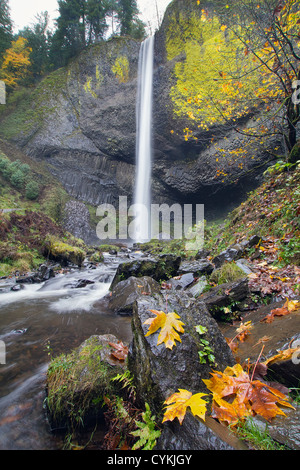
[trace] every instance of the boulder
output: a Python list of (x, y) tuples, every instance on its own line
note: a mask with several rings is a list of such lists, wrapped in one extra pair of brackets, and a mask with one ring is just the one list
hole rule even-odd
[(95, 282), (90, 280), (84, 279), (80, 279), (71, 287), (74, 288), (83, 288), (87, 286), (88, 285), (94, 284)]
[(129, 262), (121, 263), (118, 267), (114, 278), (111, 285), (111, 290), (121, 281), (127, 279), (132, 276), (139, 278), (140, 277), (149, 276), (157, 281), (166, 280), (177, 274), (179, 266), (182, 259), (178, 256), (170, 254), (165, 254), (154, 258), (142, 258)]
[(221, 267), (225, 262), (231, 262), (240, 258), (244, 250), (242, 246), (238, 244), (235, 244), (223, 251), (218, 255), (212, 259), (212, 262), (215, 266), (217, 268)]
[(172, 278), (168, 281), (168, 286), (169, 286), (174, 290), (178, 290), (185, 289), (189, 286), (194, 282), (194, 277), (193, 273), (188, 273)]
[(95, 421), (103, 411), (103, 397), (112, 391), (111, 379), (120, 373), (124, 373), (124, 367), (120, 361), (118, 361), (111, 356), (111, 347), (109, 343), (118, 343), (118, 339), (114, 335), (109, 334), (100, 336), (95, 335), (91, 337), (67, 355), (63, 355), (53, 358), (48, 368), (46, 385), (47, 399), (46, 401), (49, 420), (52, 430), (59, 429), (74, 429), (83, 425), (89, 424)]
[(203, 294), (198, 298), (201, 303), (204, 302), (210, 313), (214, 318), (218, 320), (222, 320), (226, 319), (231, 320), (231, 310), (227, 314), (224, 312), (224, 308), (228, 308), (232, 306), (236, 306), (250, 295), (248, 284), (248, 277), (239, 280), (218, 285), (212, 288), (208, 291)]
[(208, 261), (207, 260), (199, 259), (201, 260), (191, 261), (183, 261), (180, 265), (178, 272), (179, 276), (180, 274), (193, 273), (194, 277), (198, 277), (202, 275), (207, 275), (211, 274), (214, 269), (214, 265)]
[[(222, 370), (226, 367), (235, 363), (234, 359), (225, 339), (221, 333), (215, 320), (211, 317), (204, 304), (197, 303), (183, 292), (175, 292), (170, 291), (154, 299), (148, 297), (135, 302), (133, 310), (133, 340), (129, 349), (128, 364), (129, 369), (135, 378), (137, 394), (141, 399), (149, 404), (151, 409), (157, 415), (157, 423), (162, 417), (163, 403), (172, 394), (177, 392), (179, 388), (188, 390), (193, 393), (209, 393), (202, 379), (209, 378), (212, 365), (208, 363), (200, 364), (198, 352), (201, 348), (200, 337), (195, 328), (198, 324), (207, 327), (206, 337), (215, 357), (214, 369)], [(235, 444), (228, 442), (228, 430), (222, 436), (220, 432), (188, 413), (187, 414), (181, 427), (177, 421), (161, 425), (162, 433), (156, 448), (164, 450), (181, 450), (230, 449), (237, 448)], [(184, 333), (180, 334), (181, 342), (177, 342), (172, 350), (166, 348), (164, 344), (157, 345), (158, 332), (145, 337), (149, 327), (143, 323), (152, 316), (151, 309), (166, 310), (166, 301), (168, 306), (168, 311), (176, 311), (184, 325)]]
[[(183, 292), (175, 292), (167, 291), (157, 298), (147, 297), (137, 300), (133, 307), (133, 340), (131, 344), (128, 359), (129, 368), (135, 377), (138, 394), (147, 402), (157, 415), (161, 415), (164, 400), (179, 388), (187, 389), (193, 393), (200, 392), (207, 393), (207, 389), (202, 380), (209, 377), (211, 369), (210, 363), (200, 364), (198, 352), (201, 348), (200, 337), (195, 328), (198, 325), (206, 327), (207, 331), (205, 339), (207, 339), (215, 357), (215, 366), (220, 370), (235, 363), (231, 352), (216, 322), (211, 316), (203, 303), (197, 302)], [(166, 311), (166, 305), (169, 312), (176, 311), (184, 325), (184, 333), (180, 334), (181, 342), (177, 342), (172, 350), (166, 348), (164, 344), (157, 345), (158, 332), (149, 336), (145, 336), (148, 330), (148, 325), (143, 324), (146, 320), (155, 316), (149, 311), (153, 309)]]
[(201, 276), (200, 278), (195, 281), (195, 283), (187, 288), (186, 291), (191, 294), (195, 298), (202, 294), (203, 290), (208, 286), (208, 282), (207, 281), (206, 276)]
[(151, 278), (146, 276), (141, 278), (137, 278), (132, 276), (124, 281), (120, 281), (112, 290), (108, 306), (112, 310), (116, 313), (123, 314), (132, 314), (133, 305), (136, 300), (141, 298), (146, 295), (152, 295), (160, 293), (160, 286), (158, 282)]
[(43, 264), (38, 268), (37, 272), (26, 274), (28, 275), (21, 276), (16, 279), (16, 283), (20, 284), (24, 284), (41, 283), (46, 281), (53, 277), (55, 277), (55, 274), (53, 268), (46, 265), (47, 264)]
[(241, 441), (227, 428), (211, 418), (206, 418), (205, 423), (198, 418), (194, 416), (188, 411), (181, 426), (177, 420), (170, 423), (166, 423), (156, 446), (154, 450), (173, 450), (180, 451), (203, 450), (248, 450), (247, 446)]

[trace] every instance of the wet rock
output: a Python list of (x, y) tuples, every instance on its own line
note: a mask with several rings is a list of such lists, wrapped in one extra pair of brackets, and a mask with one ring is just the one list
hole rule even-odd
[(232, 245), (213, 258), (212, 262), (215, 266), (217, 268), (221, 267), (225, 262), (230, 262), (238, 260), (243, 254), (246, 250), (251, 248), (259, 243), (261, 239), (258, 235), (254, 235), (248, 239), (236, 244)]
[(178, 290), (185, 289), (189, 286), (194, 282), (194, 277), (193, 273), (187, 273), (180, 276), (173, 278), (171, 278), (168, 282), (169, 286), (174, 290)]
[[(224, 320), (224, 307), (228, 307), (233, 305), (233, 303), (236, 307), (238, 303), (246, 299), (250, 294), (248, 283), (248, 278), (244, 278), (233, 282), (229, 282), (224, 284), (218, 285), (201, 295), (200, 301), (205, 303), (210, 313), (215, 319), (220, 320)], [(230, 316), (228, 313), (228, 320), (230, 320)]]
[(74, 286), (71, 287), (74, 288), (83, 288), (87, 286), (88, 285), (94, 284), (96, 282), (84, 279), (79, 279), (81, 280), (78, 280)]
[(119, 373), (124, 373), (124, 365), (111, 356), (111, 347), (109, 343), (117, 343), (118, 339), (112, 334), (98, 336), (96, 335), (92, 336), (75, 349), (69, 354), (63, 357), (54, 358), (48, 367), (46, 384), (48, 417), (52, 430), (59, 429), (73, 429), (89, 424), (94, 423), (103, 411), (103, 397), (110, 393), (112, 389), (112, 384), (111, 379)]
[(203, 291), (208, 284), (207, 280), (205, 276), (201, 276), (192, 286), (188, 287), (186, 291), (191, 294), (195, 298), (202, 294)]
[(132, 276), (137, 277), (141, 277), (148, 276), (157, 281), (166, 280), (177, 274), (181, 259), (180, 257), (170, 254), (166, 254), (153, 258), (141, 258), (130, 262), (126, 262), (119, 265), (111, 285), (111, 290), (121, 281), (127, 279)]
[(196, 260), (201, 259), (202, 259), (202, 260), (207, 258), (210, 254), (210, 250), (204, 249), (202, 249), (198, 251), (195, 257)]
[[(171, 394), (176, 392), (179, 388), (186, 389), (193, 393), (207, 393), (207, 389), (202, 379), (208, 378), (212, 366), (208, 363), (200, 364), (198, 352), (201, 348), (200, 337), (194, 327), (200, 325), (207, 327), (207, 339), (215, 357), (215, 362), (214, 366), (221, 370), (235, 362), (231, 352), (215, 321), (210, 315), (204, 304), (197, 303), (183, 292), (175, 292), (169, 291), (154, 299), (148, 297), (135, 302), (133, 310), (133, 340), (131, 344), (128, 359), (128, 365), (129, 369), (135, 377), (138, 396), (148, 403), (159, 421), (162, 417), (163, 403)], [(227, 449), (232, 448), (222, 438), (205, 424), (188, 414), (183, 423), (182, 427), (177, 423), (162, 425), (163, 431), (157, 449), (207, 449), (211, 448), (220, 449)], [(146, 336), (149, 327), (143, 323), (152, 316), (151, 309), (166, 310), (166, 299), (168, 306), (168, 311), (176, 311), (184, 325), (184, 333), (180, 334), (181, 342), (177, 342), (172, 350), (166, 348), (164, 344), (157, 345), (158, 333)]]
[[(207, 328), (207, 339), (215, 357), (215, 365), (220, 370), (235, 363), (234, 359), (225, 339), (221, 333), (216, 322), (211, 316), (203, 303), (197, 302), (183, 292), (174, 292), (168, 291), (155, 298), (147, 297), (137, 300), (133, 307), (133, 340), (131, 344), (129, 355), (129, 367), (136, 379), (138, 393), (150, 404), (150, 408), (160, 415), (162, 411), (162, 405), (165, 399), (180, 388), (185, 388), (194, 393), (199, 392), (207, 393), (207, 389), (202, 380), (209, 377), (211, 370), (209, 363), (200, 364), (198, 352), (201, 348), (200, 341), (200, 335), (195, 331), (195, 326), (201, 325)], [(176, 310), (184, 325), (185, 332), (180, 334), (181, 342), (177, 342), (172, 350), (166, 348), (164, 344), (157, 345), (158, 332), (146, 337), (148, 326), (143, 323), (148, 319), (155, 316), (149, 311), (153, 309), (166, 311), (166, 304), (169, 312)]]
[(53, 277), (55, 277), (55, 274), (53, 268), (46, 265), (47, 264), (42, 264), (38, 269), (38, 270), (34, 277), (35, 278), (35, 282), (43, 282), (48, 280)]
[(235, 261), (235, 264), (247, 275), (252, 273), (253, 272), (249, 266), (249, 264), (247, 260), (245, 259), (239, 259)]
[(46, 265), (47, 264), (43, 264), (38, 268), (37, 272), (26, 274), (28, 275), (21, 276), (16, 279), (16, 283), (21, 284), (26, 284), (41, 283), (46, 281), (53, 277), (55, 277), (55, 274), (53, 268)]
[(24, 285), (22, 284), (17, 284), (13, 286), (9, 289), (12, 291), (19, 291), (23, 289), (24, 289)]
[[(277, 416), (271, 421), (273, 422), (267, 424), (268, 434), (277, 442), (285, 446), (290, 449), (295, 450), (300, 450), (300, 406), (297, 406), (293, 403), (296, 409), (296, 410), (285, 408), (283, 410), (286, 416)], [(266, 422), (262, 419), (258, 417), (254, 417), (254, 422), (258, 427), (264, 430), (266, 426)]]
[(203, 260), (191, 261), (183, 261), (180, 265), (179, 269), (178, 270), (178, 274), (193, 273), (194, 277), (198, 277), (202, 275), (207, 275), (211, 274), (214, 269), (214, 266), (209, 261), (205, 260), (201, 259)]
[(177, 420), (170, 423), (166, 423), (164, 427), (155, 449), (160, 450), (176, 450), (180, 451), (201, 450), (246, 450), (247, 446), (243, 442), (239, 441), (229, 429), (213, 420), (208, 418), (207, 417), (205, 423), (188, 412), (185, 417), (181, 426)]
[(112, 310), (116, 313), (128, 314), (132, 314), (133, 305), (136, 300), (146, 295), (152, 295), (160, 293), (160, 286), (158, 282), (153, 279), (146, 276), (141, 278), (131, 277), (123, 281), (120, 281), (112, 291), (111, 294), (108, 306)]
[(212, 259), (212, 262), (215, 266), (217, 268), (221, 267), (225, 262), (231, 262), (240, 258), (244, 250), (242, 246), (238, 244), (236, 244), (228, 248)]

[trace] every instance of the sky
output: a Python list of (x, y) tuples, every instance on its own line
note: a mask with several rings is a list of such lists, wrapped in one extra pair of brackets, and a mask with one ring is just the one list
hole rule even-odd
[[(14, 30), (16, 33), (19, 29), (23, 29), (25, 26), (29, 26), (35, 22), (35, 16), (43, 11), (48, 11), (51, 19), (57, 18), (58, 14), (57, 0), (9, 0), (9, 2), (11, 13), (11, 17), (14, 23)], [(158, 26), (158, 17), (160, 22), (167, 6), (172, 0), (137, 0), (138, 7), (141, 13), (141, 18), (149, 29), (150, 26), (152, 34)]]

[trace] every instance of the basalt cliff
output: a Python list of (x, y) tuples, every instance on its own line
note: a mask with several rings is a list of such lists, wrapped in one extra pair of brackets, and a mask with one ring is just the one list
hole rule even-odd
[[(130, 204), (132, 200), (135, 176), (136, 105), (139, 42), (126, 37), (119, 37), (92, 46), (83, 52), (66, 67), (58, 70), (49, 75), (34, 89), (25, 93), (1, 115), (0, 137), (15, 144), (34, 160), (44, 160), (52, 173), (58, 178), (72, 198), (96, 206), (104, 202), (117, 204), (119, 196), (127, 196)], [(155, 35), (153, 113), (153, 141), (152, 198), (155, 203), (193, 203), (205, 204), (206, 218), (216, 217), (237, 205), (249, 190), (258, 184), (268, 158), (264, 152), (254, 149), (242, 161), (227, 157), (243, 144), (242, 137), (224, 125), (213, 125), (206, 129), (194, 125), (192, 138), (186, 138), (192, 120), (175, 110), (173, 90), (178, 82), (178, 67), (184, 67), (191, 47), (198, 41), (194, 30), (201, 26), (201, 9), (193, 1), (174, 0), (167, 9), (162, 25)], [(253, 116), (238, 124), (247, 127)], [(211, 2), (206, 2), (206, 9), (213, 9)]]

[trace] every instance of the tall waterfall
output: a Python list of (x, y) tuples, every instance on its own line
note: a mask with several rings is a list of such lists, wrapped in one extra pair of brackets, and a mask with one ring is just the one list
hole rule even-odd
[(136, 109), (136, 128), (137, 132), (136, 137), (136, 171), (135, 194), (134, 203), (137, 204), (137, 216), (135, 220), (135, 241), (142, 241), (149, 240), (151, 231), (150, 220), (151, 190), (152, 144), (152, 106), (153, 84), (153, 63), (154, 41), (154, 36), (146, 39), (141, 45), (139, 57), (138, 76), (138, 89)]

